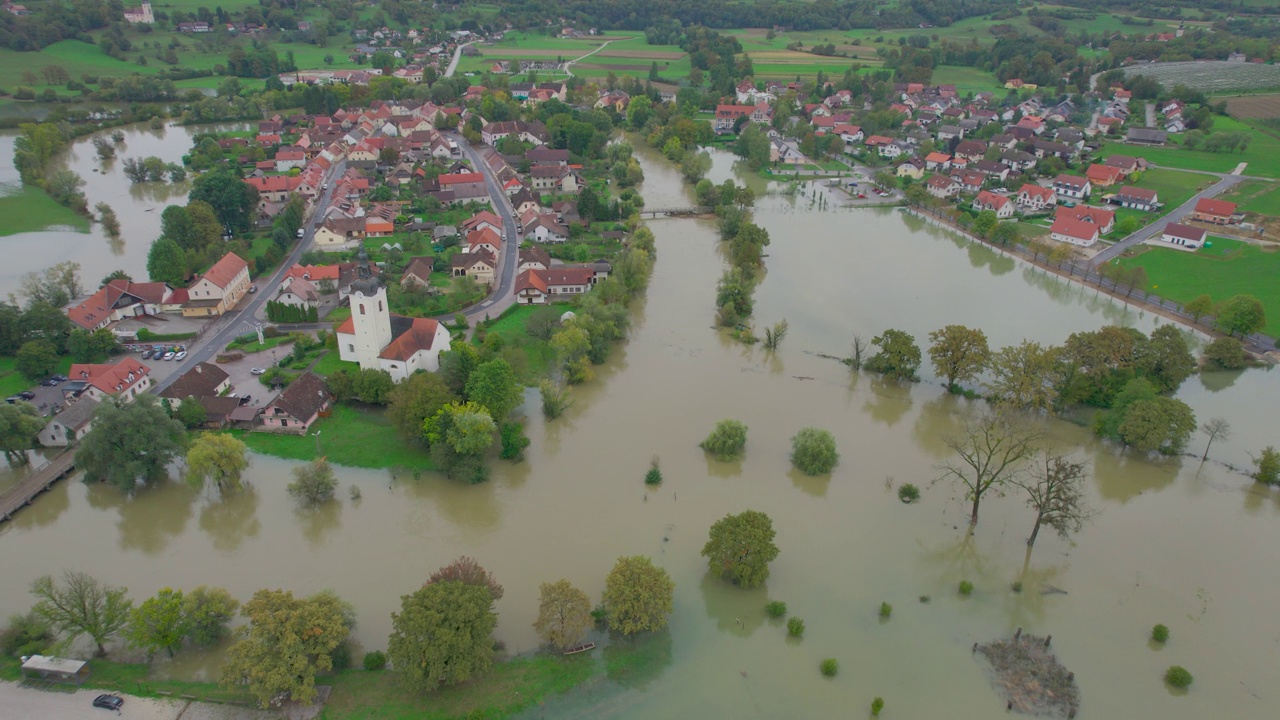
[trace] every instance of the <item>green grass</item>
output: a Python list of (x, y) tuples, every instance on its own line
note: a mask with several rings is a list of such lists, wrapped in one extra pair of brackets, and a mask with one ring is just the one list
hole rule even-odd
[(1201, 190), (1213, 184), (1217, 179), (1205, 175), (1158, 168), (1143, 172), (1137, 184), (1138, 187), (1155, 190), (1158, 194), (1159, 199), (1167, 209), (1171, 210), (1183, 204)]
[(320, 718), (324, 720), (356, 720), (376, 718), (380, 720), (458, 720), (475, 717), (496, 720), (512, 717), (522, 710), (541, 703), (550, 696), (568, 691), (601, 671), (593, 655), (583, 654), (565, 657), (546, 655), (515, 659), (495, 665), (490, 673), (481, 679), (426, 695), (408, 692), (399, 685), (393, 672), (343, 671), (321, 680), (334, 688)]
[[(358, 363), (341, 360), (338, 350), (329, 350), (315, 365), (312, 369), (314, 373), (326, 377), (340, 370), (347, 370), (351, 372), (359, 372), (359, 367)], [(341, 308), (346, 310), (349, 316), (349, 308)]]
[(354, 467), (373, 468), (401, 468), (413, 470), (431, 470), (436, 469), (425, 448), (410, 444), (400, 435), (380, 408), (363, 409), (341, 404), (334, 406), (332, 416), (318, 420), (308, 435), (301, 436), (262, 432), (249, 433), (234, 431), (255, 452), (287, 459), (309, 461), (317, 456), (316, 430), (320, 432), (320, 454), (335, 464)]
[(1150, 287), (1156, 294), (1183, 304), (1202, 294), (1207, 294), (1219, 302), (1237, 294), (1247, 294), (1258, 298), (1265, 308), (1269, 321), (1266, 328), (1273, 332), (1280, 324), (1280, 286), (1275, 280), (1280, 274), (1280, 252), (1263, 250), (1257, 246), (1234, 240), (1210, 236), (1211, 246), (1193, 253), (1167, 248), (1151, 247), (1137, 255), (1119, 261), (1126, 267), (1140, 266), (1146, 269)]
[(264, 337), (263, 343), (259, 344), (255, 336), (247, 342), (242, 344), (238, 339), (228, 344), (227, 349), (232, 351), (237, 350), (247, 354), (256, 353), (270, 350), (284, 344), (294, 342), (286, 333), (275, 337)]
[[(15, 369), (16, 359), (12, 356), (0, 356), (0, 396), (6, 397), (28, 389), (36, 384), (26, 379)], [(70, 356), (62, 356), (59, 360), (53, 372), (65, 375), (69, 372), (72, 362)]]
[(1002, 87), (997, 81), (993, 74), (971, 67), (946, 65), (935, 67), (931, 82), (936, 85), (947, 84), (955, 85), (960, 96), (986, 91), (994, 92), (1002, 91)]
[(1273, 216), (1280, 216), (1280, 184), (1253, 180), (1243, 182), (1235, 186), (1223, 199), (1238, 203), (1241, 211)]
[[(251, 703), (253, 699), (240, 689), (224, 688), (213, 682), (197, 682), (152, 678), (150, 665), (117, 662), (105, 659), (89, 659), (91, 674), (81, 688), (107, 690), (142, 697), (160, 697), (159, 693), (166, 693), (171, 696), (193, 695), (201, 700), (221, 703), (237, 701)], [(20, 664), (17, 658), (0, 658), (0, 680), (16, 681), (21, 679)]]
[[(1149, 162), (1164, 167), (1229, 173), (1241, 162), (1248, 162), (1243, 174), (1266, 177), (1280, 178), (1280, 139), (1232, 118), (1217, 116), (1214, 120), (1214, 131), (1240, 131), (1248, 133), (1252, 138), (1246, 152), (1214, 153), (1201, 150), (1189, 151), (1175, 145), (1164, 147), (1148, 147), (1128, 145), (1117, 142), (1105, 142), (1097, 153), (1096, 157), (1105, 157), (1110, 154), (1139, 155)], [(1181, 136), (1171, 136), (1171, 142), (1181, 143)]]
[(516, 306), (508, 309), (491, 325), (487, 328), (486, 333), (501, 336), (508, 347), (517, 346), (523, 350), (525, 357), (525, 365), (519, 372), (522, 381), (531, 386), (548, 376), (555, 354), (548, 342), (531, 336), (525, 331), (528, 319), (545, 306)]
[(63, 227), (68, 226), (79, 232), (88, 232), (90, 225), (88, 219), (57, 203), (43, 189), (24, 187), (16, 194), (0, 196), (0, 236), (44, 230), (53, 227)]

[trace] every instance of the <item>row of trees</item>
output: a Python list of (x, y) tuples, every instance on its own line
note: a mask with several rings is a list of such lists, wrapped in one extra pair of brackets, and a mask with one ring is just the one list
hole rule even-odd
[(312, 305), (297, 305), (276, 301), (268, 301), (266, 305), (266, 313), (269, 321), (283, 323), (313, 323), (318, 322), (318, 309)]

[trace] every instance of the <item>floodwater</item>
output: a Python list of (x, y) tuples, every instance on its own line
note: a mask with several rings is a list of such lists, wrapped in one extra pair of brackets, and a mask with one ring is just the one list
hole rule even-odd
[[(91, 142), (96, 135), (110, 135), (113, 130), (77, 138), (63, 156), (63, 164), (86, 180), (83, 190), (91, 207), (105, 200), (116, 212), (122, 227), (121, 239), (110, 238), (96, 222), (86, 234), (67, 228), (0, 236), (0, 246), (7, 260), (0, 269), (0, 298), (18, 290), (21, 276), (68, 260), (80, 263), (82, 280), (87, 287), (97, 287), (97, 282), (113, 270), (121, 268), (138, 280), (146, 280), (146, 258), (152, 241), (160, 235), (160, 214), (169, 204), (185, 204), (190, 182), (173, 183), (165, 182), (133, 184), (123, 175), (124, 159), (157, 156), (168, 162), (181, 163), (181, 157), (192, 149), (192, 136), (213, 127), (233, 128), (239, 125), (213, 126), (170, 126), (153, 131), (143, 123), (120, 128), (126, 138), (113, 160), (103, 162)], [(15, 132), (0, 133), (0, 187), (17, 188), (20, 182), (13, 160)]]
[[(1215, 463), (1137, 458), (1095, 440), (1085, 428), (1058, 420), (1046, 425), (1054, 440), (1092, 462), (1091, 501), (1100, 513), (1071, 544), (1045, 531), (1029, 559), (1024, 542), (1033, 517), (1016, 495), (986, 501), (975, 538), (965, 539), (966, 509), (952, 486), (931, 484), (945, 455), (943, 438), (981, 405), (946, 395), (930, 372), (919, 385), (899, 385), (819, 356), (847, 354), (851, 336), (897, 327), (917, 336), (951, 322), (983, 327), (996, 347), (1023, 339), (1059, 342), (1072, 332), (1120, 322), (1150, 332), (1158, 320), (886, 210), (810, 209), (808, 188), (802, 197), (762, 196), (755, 218), (772, 233), (767, 276), (757, 293), (756, 323), (788, 319), (791, 331), (777, 354), (738, 344), (712, 328), (715, 280), (724, 266), (712, 221), (654, 220), (659, 256), (649, 293), (635, 308), (633, 333), (591, 384), (574, 389), (574, 407), (560, 420), (529, 419), (532, 447), (522, 464), (496, 463), (491, 482), (469, 487), (440, 478), (343, 469), (340, 500), (315, 513), (298, 513), (284, 491), (291, 463), (257, 456), (247, 475), (253, 491), (218, 502), (174, 483), (126, 498), (109, 488), (64, 482), (0, 529), (0, 614), (24, 610), (29, 579), (66, 566), (92, 572), (144, 597), (164, 586), (221, 585), (243, 599), (261, 587), (286, 587), (303, 594), (330, 587), (358, 608), (357, 640), (367, 649), (384, 648), (392, 610), (436, 568), (463, 553), (474, 556), (505, 585), (497, 636), (513, 653), (531, 651), (539, 583), (565, 577), (597, 598), (618, 555), (649, 554), (677, 581), (670, 630), (642, 640), (646, 663), (530, 711), (529, 718), (798, 717), (862, 716), (875, 695), (886, 699), (885, 717), (989, 719), (1004, 709), (969, 647), (1017, 629), (1047, 635), (1081, 687), (1081, 718), (1271, 718), (1280, 706), (1280, 636), (1271, 602), (1280, 590), (1274, 550), (1280, 540), (1280, 497)], [(1272, 437), (1279, 375), (1258, 370), (1189, 381), (1181, 393), (1201, 418), (1227, 416), (1236, 434), (1214, 448), (1213, 459), (1241, 466)], [(781, 552), (766, 587), (744, 591), (708, 577), (700, 551), (711, 522), (749, 507), (772, 515)], [(789, 437), (810, 424), (832, 431), (843, 458), (831, 477), (808, 479), (788, 467)], [(719, 419), (732, 417), (751, 427), (746, 457), (736, 464), (710, 462), (696, 445)], [(652, 206), (688, 204), (676, 171), (641, 147), (647, 179), (642, 191)], [(762, 611), (768, 599), (782, 600), (808, 624), (805, 638), (794, 640)], [(1189, 694), (1170, 693), (1160, 676), (1172, 664), (1185, 665), (1196, 677)], [(922, 501), (904, 507), (889, 486), (907, 481), (923, 487)], [(642, 477), (652, 456), (660, 456), (665, 483), (647, 489)], [(172, 670), (197, 677), (216, 663), (181, 658)], [(1156, 622), (1171, 628), (1169, 645), (1153, 649), (1146, 638)], [(817, 665), (828, 656), (841, 662), (839, 677), (822, 678)], [(726, 156), (716, 157), (716, 180), (734, 172)], [(963, 578), (977, 589), (965, 599), (954, 590)], [(882, 600), (895, 607), (888, 622), (876, 617)], [(351, 484), (361, 487), (362, 501), (347, 499)]]

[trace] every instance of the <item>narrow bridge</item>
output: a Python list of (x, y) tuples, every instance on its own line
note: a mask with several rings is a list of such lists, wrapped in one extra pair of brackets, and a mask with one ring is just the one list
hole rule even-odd
[(713, 208), (705, 206), (691, 206), (691, 207), (645, 208), (640, 211), (641, 218), (649, 217), (653, 218), (664, 217), (671, 217), (688, 216), (706, 214), (713, 212)]
[(10, 520), (17, 510), (31, 503), (34, 498), (51, 487), (56, 481), (66, 476), (74, 470), (74, 451), (66, 450), (30, 473), (16, 486), (0, 499), (0, 522)]

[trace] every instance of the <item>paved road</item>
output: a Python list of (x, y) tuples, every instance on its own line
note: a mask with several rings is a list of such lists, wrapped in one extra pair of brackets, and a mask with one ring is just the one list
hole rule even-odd
[(187, 720), (267, 720), (280, 716), (254, 709), (196, 703), (179, 700), (141, 698), (125, 695), (122, 710), (119, 714), (92, 706), (92, 699), (104, 691), (81, 689), (73, 693), (51, 692), (22, 687), (15, 683), (0, 681), (0, 718), (54, 720)]
[[(498, 182), (496, 174), (480, 157), (478, 153), (459, 133), (447, 134), (470, 159), (475, 169), (484, 174), (494, 211), (503, 221), (504, 231), (503, 246), (494, 289), (486, 299), (462, 312), (472, 324), (487, 317), (495, 318), (515, 302), (515, 287), (519, 240), (517, 236), (514, 212), (507, 197)], [(438, 320), (451, 319), (446, 317)]]
[(1154, 103), (1148, 102), (1145, 106), (1145, 123), (1147, 128), (1153, 128), (1156, 126), (1155, 119), (1155, 107)]
[(1092, 265), (1097, 266), (1116, 258), (1127, 249), (1163, 231), (1170, 222), (1180, 222), (1192, 212), (1199, 199), (1214, 197), (1241, 181), (1242, 175), (1222, 175), (1219, 181), (1197, 194), (1180, 206), (1151, 224), (1135, 232), (1094, 256)]
[(470, 42), (456, 46), (453, 56), (444, 74), (444, 77), (451, 77), (455, 72), (460, 60), (462, 49), (467, 46), (474, 43)]
[[(314, 241), (315, 227), (311, 217), (304, 225), (304, 236), (272, 275), (265, 279), (259, 278), (254, 284), (257, 289), (256, 293), (247, 295), (235, 309), (213, 322), (210, 328), (197, 340), (188, 344), (188, 356), (171, 375), (153, 385), (153, 392), (159, 393), (173, 383), (181, 374), (184, 367), (208, 360), (235, 338), (253, 330), (258, 322), (256, 314), (274, 294), (289, 268), (297, 263)], [(314, 206), (317, 212), (323, 208), (327, 208), (335, 185), (333, 181), (345, 171), (346, 164), (345, 160), (333, 166), (326, 178), (327, 189), (323, 190)]]
[(590, 52), (566, 62), (564, 66), (564, 70), (569, 77), (573, 77), (573, 73), (570, 67), (575, 63), (583, 60), (586, 58), (599, 52), (612, 42), (612, 40), (606, 41)]

